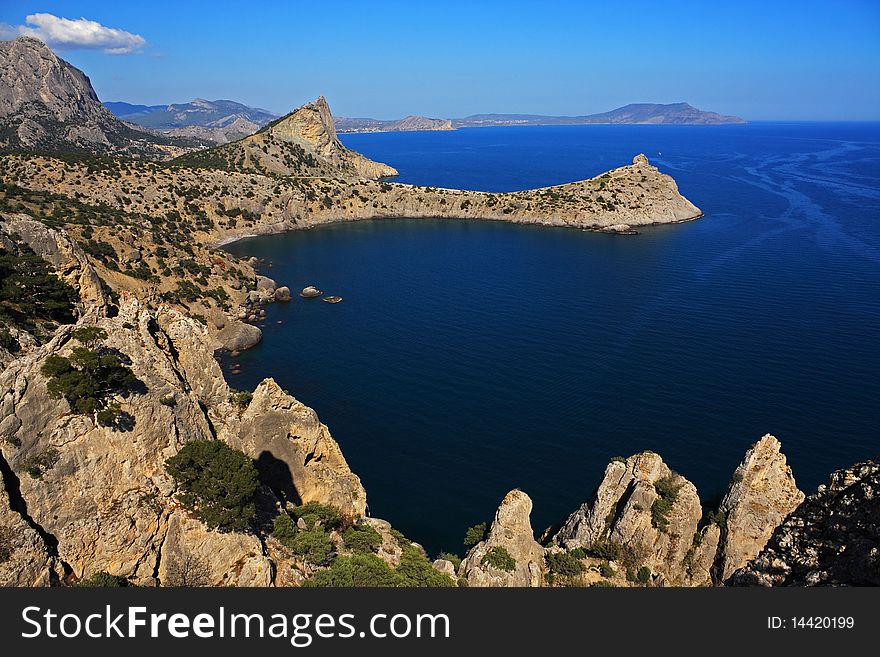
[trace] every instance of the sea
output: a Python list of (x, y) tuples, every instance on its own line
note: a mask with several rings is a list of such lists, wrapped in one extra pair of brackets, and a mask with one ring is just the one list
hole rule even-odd
[(234, 358), (241, 372), (228, 377), (236, 388), (251, 389), (268, 376), (319, 413), (365, 486), (371, 515), (386, 519), (433, 554), (443, 550), (460, 553), (466, 528), (490, 520), (506, 491), (522, 488), (534, 501), (531, 519), (536, 534), (564, 518), (592, 495), (610, 459), (651, 449), (696, 485), (706, 510), (716, 506), (745, 451), (766, 432), (778, 436), (800, 489), (811, 493), (832, 471), (880, 455), (880, 123), (752, 123), (727, 126), (572, 126), (471, 128), (454, 131), (341, 135), (345, 145), (400, 170), (399, 182), (500, 192), (571, 182), (626, 164), (639, 152), (677, 181), (681, 192), (705, 212), (703, 219), (683, 224), (641, 228), (637, 237), (476, 220), (392, 219), (345, 223), (286, 234), (245, 239), (225, 247), (236, 255), (264, 258), (264, 273), (295, 291), (309, 284), (344, 299), (338, 305), (303, 299), (269, 306), (261, 345)]

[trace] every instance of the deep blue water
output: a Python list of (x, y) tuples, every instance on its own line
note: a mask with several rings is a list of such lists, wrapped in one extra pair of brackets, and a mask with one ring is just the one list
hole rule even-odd
[(310, 283), (345, 299), (337, 305), (299, 299), (270, 307), (263, 344), (237, 358), (243, 367), (233, 385), (249, 388), (268, 375), (319, 412), (367, 488), (370, 509), (430, 549), (459, 550), (465, 527), (490, 518), (505, 491), (519, 486), (534, 498), (533, 525), (538, 532), (588, 499), (610, 458), (651, 448), (697, 485), (704, 502), (715, 502), (747, 447), (767, 431), (779, 436), (801, 489), (812, 490), (832, 471), (880, 452), (880, 124), (754, 124), (728, 127), (599, 126), (467, 129), (455, 132), (346, 135), (345, 144), (398, 168), (403, 182), (499, 191), (560, 183), (594, 175), (645, 152), (707, 216), (697, 222), (643, 230), (637, 238), (475, 221), (391, 220), (344, 224), (309, 231), (245, 240), (229, 247), (234, 253), (265, 257), (274, 264), (266, 273), (296, 290)]

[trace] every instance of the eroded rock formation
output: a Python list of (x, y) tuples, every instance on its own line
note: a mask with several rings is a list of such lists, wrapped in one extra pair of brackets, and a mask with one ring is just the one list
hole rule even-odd
[[(192, 518), (174, 499), (175, 487), (163, 464), (187, 441), (220, 438), (248, 453), (253, 459), (289, 473), (290, 491), (297, 501), (332, 502), (351, 515), (363, 516), (367, 499), (359, 480), (348, 468), (334, 440), (312, 412), (268, 380), (259, 386), (249, 407), (243, 409), (224, 380), (203, 324), (167, 306), (152, 312), (133, 296), (125, 295), (114, 317), (87, 303), (78, 325), (61, 326), (48, 342), (15, 360), (0, 374), (0, 441), (3, 490), (0, 499), (0, 521), (16, 535), (11, 558), (0, 570), (0, 585), (26, 585), (81, 578), (102, 570), (146, 584), (195, 579), (202, 584), (269, 585), (275, 569), (257, 535), (214, 532)], [(71, 336), (77, 326), (98, 326), (106, 332), (105, 346), (123, 355), (139, 382), (138, 390), (116, 400), (131, 420), (122, 431), (99, 425), (91, 414), (71, 414), (67, 401), (49, 396), (41, 367), (51, 355), (67, 355), (77, 343)], [(12, 224), (22, 237), (36, 235), (47, 260), (60, 253), (70, 257), (55, 258), (80, 290), (80, 281), (90, 282), (94, 273), (77, 247), (53, 231), (43, 232), (17, 218)]]
[[(475, 545), (462, 562), (458, 572), (470, 586), (503, 587), (536, 587), (543, 585), (544, 561), (544, 550), (535, 540), (530, 521), (532, 502), (528, 495), (519, 490), (513, 490), (506, 495), (497, 510), (486, 539)], [(486, 557), (495, 549), (503, 549), (515, 562), (510, 570), (492, 565)]]
[(803, 501), (804, 495), (796, 486), (792, 472), (780, 450), (781, 445), (776, 438), (768, 434), (761, 438), (747, 453), (733, 475), (730, 487), (719, 508), (725, 519), (720, 550), (717, 559), (718, 579), (725, 580), (737, 569), (743, 566), (763, 549), (775, 528)]
[(833, 473), (828, 484), (820, 486), (816, 493), (808, 497), (774, 530), (770, 539), (757, 557), (730, 577), (727, 584), (742, 586), (880, 586), (880, 463), (873, 459)]

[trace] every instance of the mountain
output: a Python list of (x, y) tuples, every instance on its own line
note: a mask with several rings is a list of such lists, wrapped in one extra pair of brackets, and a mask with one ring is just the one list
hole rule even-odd
[(165, 105), (151, 105), (132, 104), (125, 102), (120, 102), (109, 101), (103, 103), (113, 114), (119, 118), (127, 118), (132, 115), (142, 113), (146, 113), (158, 110), (165, 109)]
[(235, 142), (184, 156), (174, 162), (187, 166), (202, 166), (248, 172), (289, 176), (306, 176), (329, 177), (340, 175), (373, 179), (398, 175), (397, 171), (390, 166), (370, 160), (361, 154), (346, 148), (338, 139), (333, 118), (326, 100), (322, 97), (269, 124), (254, 134)]
[(603, 113), (582, 117), (585, 123), (615, 123), (638, 124), (684, 124), (693, 125), (742, 124), (746, 121), (737, 116), (725, 116), (717, 113), (697, 109), (686, 102), (669, 104), (631, 104)]
[(527, 114), (479, 114), (453, 120), (454, 127), (478, 127), (508, 125), (570, 125), (593, 124), (657, 124), (702, 125), (739, 124), (747, 123), (744, 119), (734, 116), (728, 116), (698, 109), (687, 103), (660, 104), (650, 103), (631, 104), (603, 113), (579, 116), (550, 116)]
[(171, 141), (130, 127), (116, 117), (100, 103), (87, 75), (58, 57), (41, 41), (27, 36), (10, 41), (0, 41), (0, 148), (57, 151), (84, 151), (101, 154), (114, 154), (163, 158), (183, 151)]
[(105, 104), (116, 116), (136, 125), (149, 129), (155, 133), (176, 137), (194, 138), (217, 144), (227, 143), (252, 134), (265, 124), (278, 118), (278, 115), (263, 109), (255, 108), (230, 100), (217, 100), (211, 101), (197, 98), (188, 103), (163, 105), (135, 105), (123, 102), (109, 102)]
[(163, 130), (168, 130), (193, 126), (210, 127), (222, 127), (238, 119), (243, 119), (261, 126), (278, 118), (278, 115), (264, 109), (255, 108), (230, 100), (216, 100), (212, 101), (197, 98), (188, 103), (161, 105), (134, 105), (122, 102), (109, 102), (104, 104), (118, 117), (124, 118), (128, 121), (145, 127)]
[(554, 116), (531, 114), (503, 114), (495, 113), (477, 114), (457, 119), (431, 119), (411, 115), (401, 120), (382, 120), (366, 118), (337, 118), (337, 126), (340, 133), (421, 130), (450, 130), (469, 127), (484, 127), (530, 125), (634, 124), (714, 125), (747, 123), (743, 118), (697, 109), (686, 102), (667, 104), (655, 104), (651, 103), (631, 104), (603, 113), (579, 116)]
[(414, 115), (410, 115), (403, 119), (387, 121), (372, 119), (337, 117), (336, 122), (337, 131), (341, 133), (415, 131), (432, 131), (455, 130), (451, 119), (437, 119)]

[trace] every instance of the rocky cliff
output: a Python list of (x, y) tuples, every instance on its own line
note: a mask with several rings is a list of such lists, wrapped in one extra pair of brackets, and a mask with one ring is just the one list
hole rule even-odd
[[(75, 580), (103, 570), (145, 585), (173, 581), (187, 564), (198, 564), (205, 585), (270, 585), (277, 569), (258, 534), (213, 531), (191, 516), (174, 500), (175, 486), (163, 463), (187, 442), (219, 438), (245, 452), (277, 476), (264, 478), (262, 494), (270, 506), (313, 501), (332, 503), (351, 518), (363, 516), (367, 498), (358, 478), (351, 473), (337, 444), (311, 411), (268, 380), (260, 385), (249, 403), (243, 404), (228, 387), (213, 355), (213, 344), (201, 323), (165, 305), (149, 311), (135, 296), (125, 295), (114, 312), (88, 298), (101, 292), (90, 288), (95, 274), (79, 249), (39, 223), (20, 218), (0, 225), (58, 262), (80, 292), (83, 302), (78, 324), (59, 327), (49, 341), (12, 362), (0, 375), (0, 441), (3, 494), (0, 498), (0, 520), (16, 534), (11, 558), (0, 565), (0, 585), (27, 585)], [(92, 414), (72, 413), (67, 401), (50, 396), (41, 366), (52, 356), (68, 356), (76, 345), (75, 328), (98, 326), (108, 335), (102, 348), (122, 355), (139, 383), (134, 393), (115, 399), (127, 418), (126, 426), (105, 426)]]
[(176, 151), (171, 144), (129, 127), (115, 117), (100, 102), (87, 76), (81, 71), (58, 57), (41, 41), (27, 36), (10, 41), (0, 41), (0, 148), (25, 148), (45, 150), (82, 150), (91, 152), (162, 157)]
[(705, 513), (693, 484), (670, 469), (656, 453), (646, 452), (610, 463), (593, 498), (565, 520), (550, 542), (570, 550), (580, 548), (589, 552), (610, 552), (631, 569), (644, 566), (650, 569), (654, 583), (681, 586), (700, 586), (722, 583), (735, 569), (743, 566), (756, 556), (767, 542), (773, 530), (803, 499), (776, 438), (767, 434), (749, 450), (733, 475), (730, 486), (717, 512)]
[[(470, 586), (493, 587), (536, 587), (542, 585), (545, 569), (543, 548), (536, 542), (530, 521), (532, 502), (528, 495), (517, 489), (507, 494), (500, 504), (486, 538), (475, 545), (469, 552), (459, 568), (459, 573)], [(503, 560), (495, 561), (492, 557), (497, 551), (513, 560), (506, 565)]]
[(811, 495), (773, 531), (770, 539), (757, 557), (732, 574), (727, 583), (739, 586), (880, 586), (880, 463), (873, 459), (833, 473), (828, 483)]

